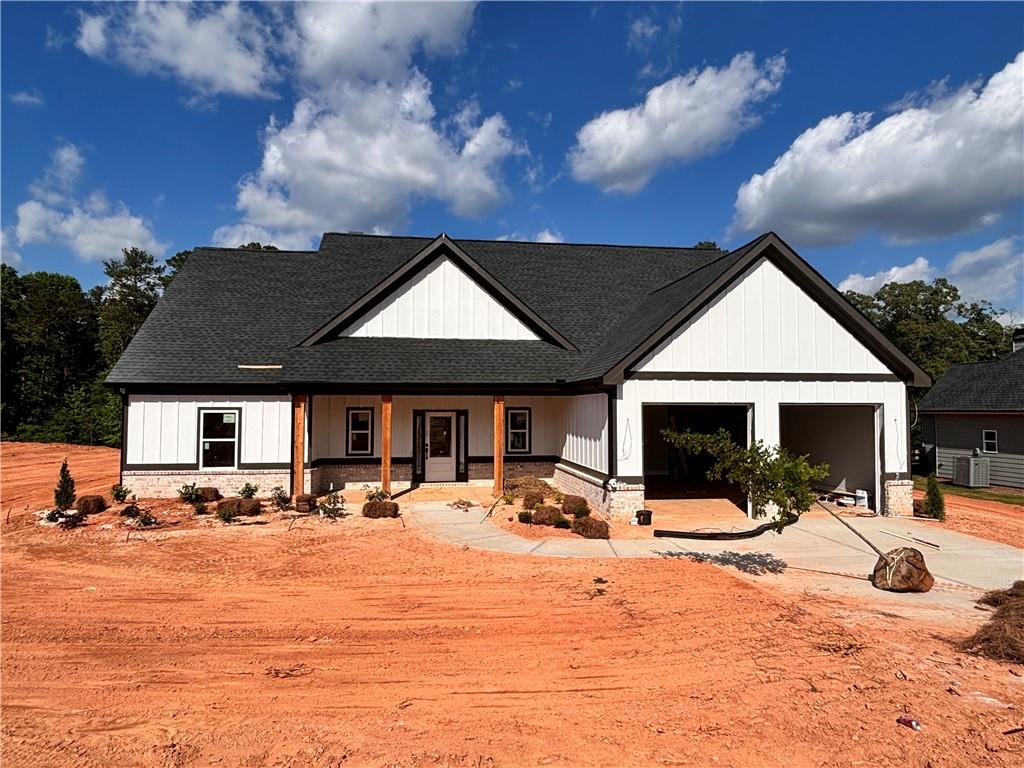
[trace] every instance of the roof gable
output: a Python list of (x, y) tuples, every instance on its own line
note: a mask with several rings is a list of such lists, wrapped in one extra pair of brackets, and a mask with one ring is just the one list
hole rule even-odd
[(1001, 359), (965, 364), (955, 364), (940, 378), (919, 403), (920, 412), (1024, 412), (1024, 349), (1012, 353)]

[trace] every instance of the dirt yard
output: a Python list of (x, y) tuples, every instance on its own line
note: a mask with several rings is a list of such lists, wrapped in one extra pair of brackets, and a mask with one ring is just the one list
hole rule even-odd
[[(945, 496), (946, 510), (946, 519), (943, 523), (935, 522), (930, 524), (947, 527), (958, 532), (1018, 547), (1024, 549), (1024, 505), (1005, 504), (1000, 502), (965, 498), (947, 492)], [(914, 499), (924, 498), (924, 492), (914, 491)]]
[[(833, 598), (772, 593), (710, 565), (686, 560), (557, 560), (462, 550), (436, 541), (398, 520), (302, 521), (289, 531), (287, 521), (269, 513), (233, 526), (193, 518), (170, 501), (159, 506), (158, 516), (179, 524), (130, 536), (112, 512), (90, 518), (86, 527), (68, 532), (36, 525), (30, 516), (16, 510), (2, 537), (2, 749), (5, 766), (501, 766), (544, 765), (1015, 766), (1024, 760), (1024, 735), (1002, 733), (1024, 724), (1023, 670), (961, 654), (951, 644), (974, 628), (955, 634)], [(919, 733), (895, 722), (903, 713), (923, 723)], [(14, 490), (31, 499), (20, 480), (3, 487)]]
[(10, 508), (22, 512), (29, 506), (33, 511), (53, 503), (53, 490), (56, 484), (61, 463), (66, 457), (75, 480), (77, 495), (104, 494), (109, 499), (111, 486), (118, 481), (120, 453), (117, 449), (74, 445), (8, 442), (1, 442), (0, 447), (0, 467), (2, 471), (2, 502), (4, 515)]

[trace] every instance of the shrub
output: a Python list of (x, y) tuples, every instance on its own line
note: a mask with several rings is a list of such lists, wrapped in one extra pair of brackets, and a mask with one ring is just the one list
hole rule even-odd
[(927, 479), (926, 491), (923, 508), (923, 515), (940, 521), (945, 521), (945, 509), (944, 496), (939, 486), (935, 473), (930, 473)]
[[(217, 506), (216, 517), (225, 524), (231, 524), (237, 516), (237, 505), (234, 504), (224, 505), (223, 502)], [(238, 501), (236, 500), (227, 500), (230, 501)]]
[(246, 499), (254, 499), (259, 489), (256, 485), (246, 482), (237, 492), (239, 497)]
[(563, 497), (562, 506), (562, 513), (568, 517), (579, 518), (589, 516), (590, 510), (587, 502), (583, 497), (572, 495), (567, 495)]
[(209, 502), (214, 502), (220, 500), (222, 496), (217, 488), (213, 487), (200, 487), (196, 489), (200, 501)]
[(518, 512), (518, 522), (526, 524), (532, 524), (533, 520), (532, 513), (526, 510), (522, 510)]
[(275, 508), (280, 511), (283, 511), (288, 509), (290, 505), (290, 495), (280, 486), (275, 486), (271, 491), (271, 501)]
[(372, 488), (368, 486), (363, 486), (365, 493), (365, 502), (371, 502), (388, 501), (392, 498), (390, 493), (378, 487)]
[(321, 517), (332, 520), (344, 516), (345, 505), (344, 498), (336, 492), (332, 491), (325, 498), (323, 502), (318, 505), (318, 509)]
[(60, 510), (54, 509), (46, 512), (43, 519), (49, 523), (56, 523), (60, 521), (62, 514)]
[(73, 529), (85, 523), (85, 515), (77, 512), (63, 514), (58, 521), (58, 525), (63, 529)]
[(366, 502), (362, 508), (362, 516), (369, 518), (397, 518), (399, 513), (399, 505), (395, 502), (383, 500), (372, 500)]
[(138, 506), (134, 504), (130, 504), (121, 509), (119, 515), (130, 518), (137, 518), (140, 513)]
[(194, 503), (201, 500), (198, 490), (195, 484), (183, 484), (178, 490), (178, 496), (180, 500), (189, 503)]
[(523, 508), (527, 510), (532, 510), (544, 504), (544, 498), (543, 494), (532, 490), (526, 492), (523, 497)]
[(259, 515), (262, 511), (261, 503), (256, 498), (250, 498), (244, 497), (239, 500), (238, 507), (238, 515), (250, 517)]
[(532, 516), (532, 524), (537, 525), (554, 525), (555, 521), (561, 514), (557, 507), (549, 506), (542, 506), (533, 511)]
[(58, 510), (65, 511), (69, 509), (74, 505), (76, 496), (75, 489), (75, 482), (68, 468), (67, 459), (65, 459), (60, 468), (58, 482), (54, 492), (54, 496), (55, 504)]
[(553, 494), (552, 498), (555, 503), (560, 505), (564, 500), (565, 496), (561, 491), (557, 491)]
[(571, 530), (584, 538), (591, 539), (610, 539), (610, 529), (608, 523), (603, 520), (594, 517), (586, 516), (574, 518), (571, 523)]
[(553, 526), (558, 529), (570, 529), (571, 525), (570, 520), (566, 517), (560, 513), (554, 518)]
[(112, 498), (119, 503), (124, 503), (127, 499), (131, 492), (131, 489), (121, 484), (116, 484), (112, 486), (111, 491)]
[(157, 524), (157, 518), (148, 510), (141, 507), (135, 520), (136, 526), (143, 527), (149, 527)]
[(76, 503), (76, 509), (79, 514), (86, 515), (96, 514), (105, 510), (108, 506), (104, 497), (97, 495), (80, 496)]
[(515, 497), (508, 493), (502, 494), (501, 500), (504, 505), (510, 505), (514, 503)]
[(209, 513), (209, 511), (206, 502), (202, 501), (198, 501), (194, 506), (194, 513), (198, 516), (205, 515)]

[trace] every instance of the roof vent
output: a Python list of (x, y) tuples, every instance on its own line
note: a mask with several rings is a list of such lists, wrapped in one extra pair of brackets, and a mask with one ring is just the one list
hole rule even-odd
[(366, 234), (362, 231), (356, 230), (350, 230), (346, 232), (346, 234), (351, 235), (362, 235)]

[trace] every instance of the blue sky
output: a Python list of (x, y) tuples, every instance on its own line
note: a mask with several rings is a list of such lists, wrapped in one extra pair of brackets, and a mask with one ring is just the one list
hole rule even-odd
[(202, 243), (234, 245), (253, 238), (289, 247), (314, 247), (324, 229), (473, 237), (686, 245), (707, 238), (732, 247), (773, 228), (834, 283), (870, 291), (886, 280), (948, 275), (972, 296), (1021, 312), (1024, 228), (1024, 4), (794, 4), (510, 4), (394, 6), (2, 4), (2, 219), (4, 259), (21, 269), (70, 271), (88, 287), (102, 278), (100, 261), (130, 241), (165, 256)]

